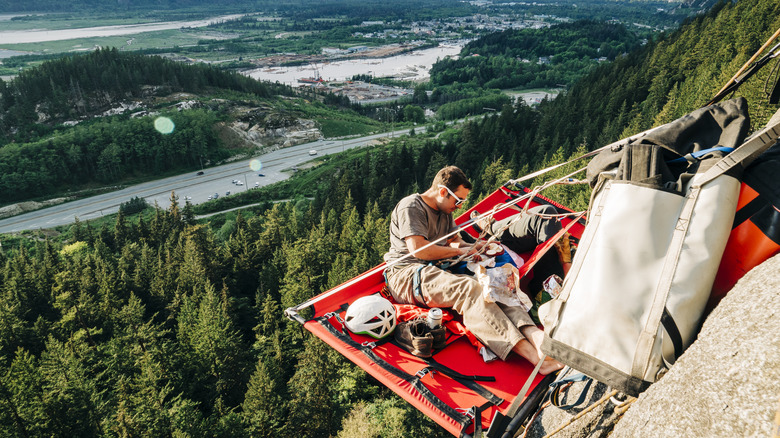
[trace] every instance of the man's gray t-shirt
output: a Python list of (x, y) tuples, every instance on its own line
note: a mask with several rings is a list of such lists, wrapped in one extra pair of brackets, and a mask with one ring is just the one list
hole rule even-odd
[[(410, 236), (419, 235), (432, 242), (446, 235), (456, 228), (451, 214), (444, 213), (433, 209), (424, 202), (419, 194), (413, 194), (402, 199), (396, 206), (391, 215), (390, 230), (390, 249), (384, 256), (384, 260), (389, 263), (410, 253), (404, 239)], [(428, 262), (412, 257), (408, 257), (395, 265), (398, 266), (413, 263), (426, 263)], [(443, 240), (436, 245), (446, 246), (447, 242)]]

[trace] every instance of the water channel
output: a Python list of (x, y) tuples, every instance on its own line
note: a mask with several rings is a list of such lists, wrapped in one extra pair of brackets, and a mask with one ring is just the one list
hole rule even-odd
[[(187, 27), (203, 27), (216, 22), (233, 19), (243, 16), (245, 14), (234, 14), (201, 20), (189, 21), (177, 21), (137, 24), (125, 25), (103, 26), (85, 28), (52, 30), (46, 29), (38, 29), (7, 31), (2, 30), (2, 24), (0, 24), (0, 41), (4, 44), (10, 44), (33, 43), (74, 39), (81, 38), (101, 37), (136, 34), (146, 32), (176, 29)], [(3, 18), (11, 17), (6, 14)]]
[(438, 60), (450, 56), (456, 56), (462, 48), (462, 44), (453, 44), (424, 49), (386, 58), (367, 58), (336, 61), (321, 64), (290, 67), (279, 67), (263, 68), (247, 71), (246, 74), (255, 79), (272, 82), (277, 82), (294, 86), (298, 86), (298, 79), (320, 77), (327, 81), (342, 81), (351, 79), (354, 75), (367, 74), (376, 77), (395, 77), (399, 79), (415, 81), (426, 80), (429, 76), (431, 66)]
[[(259, 80), (282, 83), (293, 86), (300, 85), (298, 79), (322, 77), (325, 81), (342, 81), (351, 79), (355, 75), (366, 74), (376, 77), (394, 77), (400, 79), (414, 81), (423, 81), (429, 78), (431, 66), (438, 60), (450, 56), (457, 56), (466, 42), (462, 41), (454, 44), (443, 44), (437, 47), (419, 50), (385, 58), (365, 58), (336, 61), (292, 67), (282, 67), (260, 68), (243, 72), (249, 76)], [(125, 35), (187, 27), (204, 27), (211, 23), (241, 17), (242, 13), (191, 21), (176, 21), (127, 25), (103, 26), (75, 29), (61, 29), (55, 30), (39, 29), (3, 31), (2, 21), (9, 20), (13, 15), (0, 15), (0, 41), (6, 44), (30, 43), (93, 37)], [(547, 92), (536, 93), (532, 96), (520, 92), (518, 97), (523, 97), (530, 103), (543, 97)], [(16, 51), (0, 49), (0, 58), (22, 54)], [(549, 97), (553, 97), (557, 92), (553, 92)]]

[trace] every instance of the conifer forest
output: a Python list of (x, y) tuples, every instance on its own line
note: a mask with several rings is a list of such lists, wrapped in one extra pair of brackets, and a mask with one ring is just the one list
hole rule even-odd
[[(475, 185), (468, 206), (510, 180), (679, 117), (706, 104), (780, 25), (780, 3), (775, 0), (718, 1), (706, 14), (687, 19), (677, 30), (664, 32), (642, 46), (618, 27), (590, 22), (588, 32), (613, 33), (609, 43), (597, 44), (611, 61), (591, 66), (560, 95), (535, 107), (503, 100), (495, 111), (438, 135), (408, 136), (354, 155), (286, 202), (268, 203), (207, 220), (196, 219), (193, 205), (159, 205), (97, 224), (76, 221), (58, 236), (3, 240), (0, 249), (0, 437), (351, 437), (448, 436), (446, 432), (283, 314), (283, 310), (344, 282), (380, 263), (389, 245), (389, 216), (396, 202), (410, 193), (424, 191), (438, 169), (450, 163), (462, 168)], [(179, 133), (156, 141), (139, 120), (120, 117), (98, 119), (67, 129), (41, 120), (64, 120), (91, 112), (122, 96), (143, 96), (150, 88), (216, 95), (223, 99), (264, 101), (300, 98), (290, 87), (264, 83), (208, 66), (184, 66), (152, 56), (122, 55), (105, 49), (47, 62), (0, 85), (0, 191), (3, 203), (50, 194), (52, 188), (149, 173), (198, 169), (199, 159), (223, 160), (232, 153), (214, 128), (228, 116), (217, 104), (175, 114)], [(509, 33), (472, 42), (464, 51), (495, 50), (501, 58), (444, 62), (433, 69), (431, 88), (473, 80), (488, 88), (500, 81), (521, 81), (503, 73), (517, 67), (512, 45), (524, 39)], [(749, 100), (752, 128), (762, 127), (777, 108), (768, 103), (763, 85), (773, 80), (767, 67), (736, 92)], [(576, 210), (588, 207), (589, 188), (553, 188), (543, 194)], [(365, 118), (370, 113), (335, 100), (332, 107)], [(586, 163), (574, 163), (554, 172), (562, 176)], [(559, 31), (578, 38), (588, 38), (565, 26)], [(570, 53), (571, 63), (584, 56)], [(426, 98), (412, 104), (426, 106)]]

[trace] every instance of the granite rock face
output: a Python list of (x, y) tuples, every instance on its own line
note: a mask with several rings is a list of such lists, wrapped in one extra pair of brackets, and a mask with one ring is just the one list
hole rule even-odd
[[(587, 391), (584, 402), (580, 405), (567, 410), (563, 410), (553, 406), (549, 406), (543, 409), (539, 415), (528, 428), (525, 437), (543, 437), (554, 432), (556, 438), (602, 438), (607, 436), (612, 432), (615, 422), (620, 417), (615, 411), (615, 406), (612, 402), (598, 403), (604, 396), (613, 390), (600, 382), (594, 382)], [(583, 382), (575, 382), (567, 390), (562, 392), (559, 400), (564, 405), (574, 403), (587, 385)], [(578, 417), (572, 424), (565, 424), (574, 418), (574, 417)], [(578, 373), (573, 371), (568, 374), (568, 376)], [(588, 408), (589, 412), (583, 413)]]
[(698, 338), (662, 379), (643, 393), (616, 426), (612, 437), (664, 437), (675, 436), (698, 437), (770, 437), (780, 398), (780, 254), (754, 269), (743, 277), (706, 319)]
[[(780, 430), (780, 302), (780, 254), (755, 268), (743, 277), (706, 319), (697, 339), (678, 360), (665, 376), (637, 398), (623, 414), (614, 402), (604, 402), (557, 433), (555, 437), (597, 437), (608, 436), (618, 438), (651, 437), (771, 437)], [(545, 408), (529, 427), (526, 437), (540, 437), (550, 433), (573, 418), (587, 406), (596, 403), (609, 389), (599, 383), (591, 388), (583, 407), (565, 411), (552, 407)], [(571, 401), (583, 384), (578, 383), (571, 388)]]

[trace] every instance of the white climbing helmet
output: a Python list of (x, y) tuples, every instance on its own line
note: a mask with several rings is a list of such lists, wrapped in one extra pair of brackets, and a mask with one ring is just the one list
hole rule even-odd
[(396, 328), (396, 312), (394, 307), (390, 301), (378, 295), (371, 295), (359, 298), (352, 303), (348, 308), (345, 315), (345, 325), (352, 333), (369, 335), (377, 339), (383, 338), (391, 333)]

